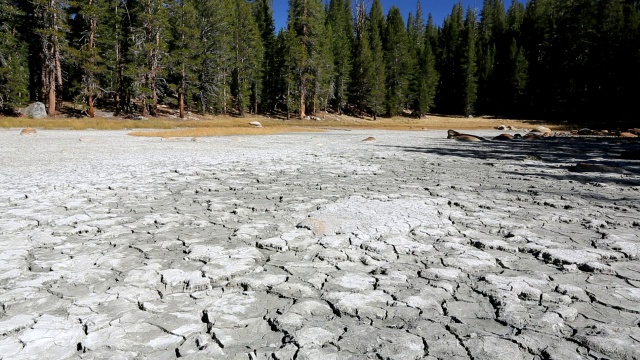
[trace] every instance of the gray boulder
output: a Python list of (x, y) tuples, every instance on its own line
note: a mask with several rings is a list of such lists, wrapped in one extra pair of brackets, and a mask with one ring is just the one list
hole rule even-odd
[(31, 104), (25, 109), (25, 114), (30, 118), (34, 118), (38, 119), (47, 117), (47, 112), (46, 108), (44, 104), (40, 102), (35, 102)]

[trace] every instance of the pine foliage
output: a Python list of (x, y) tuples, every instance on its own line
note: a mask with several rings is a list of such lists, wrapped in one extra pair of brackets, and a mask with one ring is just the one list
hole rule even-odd
[(9, 114), (30, 101), (43, 101), (52, 116), (61, 110), (65, 101), (80, 105), (85, 114), (93, 117), (96, 107), (113, 109), (116, 114), (159, 115), (161, 104), (177, 110), (181, 118), (189, 111), (218, 114), (255, 112), (295, 114), (302, 118), (325, 111), (375, 117), (381, 114), (423, 116), (430, 113), (581, 119), (590, 114), (607, 115), (616, 119), (633, 119), (640, 75), (640, 2), (624, 0), (510, 0), (483, 0), (480, 9), (464, 9), (460, 1), (442, 24), (435, 24), (430, 15), (425, 25), (422, 0), (416, 0), (416, 10), (405, 19), (395, 6), (385, 15), (380, 0), (309, 0), (290, 0), (287, 26), (276, 35), (272, 0), (0, 0), (0, 110)]

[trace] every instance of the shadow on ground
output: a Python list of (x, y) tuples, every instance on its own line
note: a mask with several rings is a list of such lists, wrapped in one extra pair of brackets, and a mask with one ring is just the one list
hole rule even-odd
[[(632, 186), (640, 186), (640, 160), (627, 160), (620, 157), (623, 152), (632, 151), (640, 151), (640, 142), (635, 139), (601, 138), (552, 138), (538, 141), (495, 141), (471, 143), (457, 142), (445, 139), (437, 140), (419, 147), (411, 146), (392, 146), (408, 152), (434, 154), (442, 156), (452, 156), (479, 160), (485, 163), (493, 161), (511, 161), (525, 170), (527, 175), (583, 182), (601, 182)], [(621, 168), (625, 171), (621, 174), (616, 174), (597, 172), (570, 172), (569, 168), (581, 162), (585, 162)], [(509, 168), (505, 173), (523, 174)], [(558, 173), (559, 168), (564, 170)]]

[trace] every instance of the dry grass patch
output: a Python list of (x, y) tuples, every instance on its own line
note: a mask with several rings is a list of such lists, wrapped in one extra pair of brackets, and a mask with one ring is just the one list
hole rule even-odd
[[(0, 117), (0, 128), (22, 128), (84, 130), (88, 129), (103, 130), (162, 129), (171, 130), (167, 132), (152, 131), (148, 132), (135, 131), (130, 134), (138, 136), (188, 137), (234, 135), (262, 135), (289, 132), (301, 132), (332, 128), (351, 129), (412, 130), (473, 130), (492, 129), (499, 125), (512, 126), (518, 128), (531, 128), (541, 124), (507, 119), (479, 118), (449, 117), (431, 115), (422, 119), (402, 117), (380, 118), (376, 120), (359, 118), (344, 115), (326, 114), (321, 121), (293, 119), (287, 120), (262, 116), (249, 116), (242, 118), (227, 116), (196, 115), (194, 119), (186, 120), (171, 118), (151, 118), (144, 120), (131, 120), (116, 118), (84, 118), (80, 119), (72, 118), (53, 118), (37, 119)], [(256, 120), (262, 124), (262, 128), (251, 127), (249, 123)]]
[(205, 137), (218, 136), (241, 135), (268, 135), (295, 132), (315, 132), (322, 131), (321, 129), (313, 128), (308, 128), (289, 126), (267, 127), (258, 128), (256, 127), (220, 127), (198, 128), (177, 129), (157, 131), (133, 131), (128, 134), (133, 136), (152, 137), (173, 138), (186, 137)]
[(368, 129), (399, 130), (446, 130), (450, 129), (465, 130), (490, 130), (500, 125), (511, 126), (515, 128), (531, 128), (540, 125), (524, 121), (507, 119), (479, 118), (450, 117), (431, 115), (422, 119), (416, 119), (403, 117), (383, 118), (378, 118), (378, 120), (367, 120), (351, 118), (356, 120), (345, 121), (337, 120), (334, 126), (338, 127)]

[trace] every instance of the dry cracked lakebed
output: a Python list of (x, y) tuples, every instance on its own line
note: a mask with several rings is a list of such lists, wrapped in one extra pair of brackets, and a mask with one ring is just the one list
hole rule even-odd
[[(620, 153), (639, 150), (637, 141), (561, 139), (532, 142), (461, 143), (446, 139), (446, 132), (337, 131), (257, 137), (220, 137), (168, 142), (155, 138), (133, 138), (122, 132), (41, 131), (27, 138), (14, 129), (0, 131), (0, 359), (209, 359), (213, 358), (250, 359), (638, 359), (640, 354), (640, 160), (622, 160)], [(568, 169), (579, 163), (593, 163), (625, 169), (613, 172), (573, 172)], [(486, 131), (477, 134), (488, 138), (499, 133)], [(361, 141), (371, 135), (376, 141)]]

